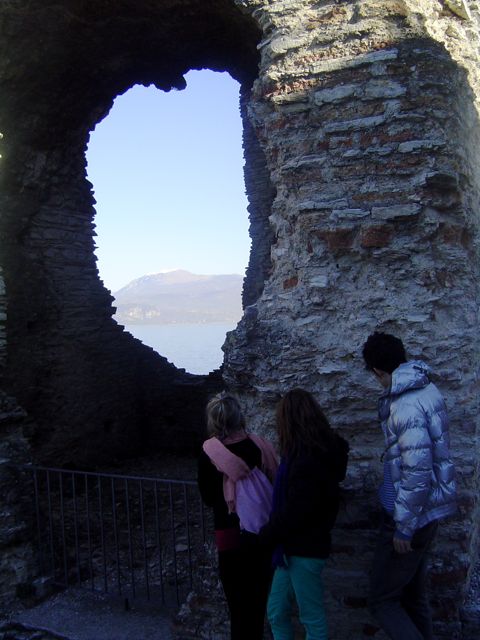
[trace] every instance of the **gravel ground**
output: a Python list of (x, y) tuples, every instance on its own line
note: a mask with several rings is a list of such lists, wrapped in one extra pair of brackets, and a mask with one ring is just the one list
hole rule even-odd
[(5, 623), (0, 625), (0, 640), (69, 640), (65, 637), (36, 629), (32, 629), (16, 623)]
[(74, 589), (68, 589), (32, 608), (18, 613), (12, 617), (11, 624), (23, 625), (27, 629), (35, 630), (38, 636), (20, 636), (26, 640), (46, 640), (52, 638), (68, 638), (68, 640), (169, 640), (173, 638), (171, 631), (171, 615), (152, 602), (136, 599), (126, 611), (123, 599), (106, 594)]

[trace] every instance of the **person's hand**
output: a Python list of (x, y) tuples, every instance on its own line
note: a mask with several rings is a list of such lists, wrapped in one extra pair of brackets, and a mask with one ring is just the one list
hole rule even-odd
[(404, 554), (409, 552), (412, 551), (411, 542), (411, 540), (407, 540), (394, 536), (393, 539), (393, 545), (396, 552), (400, 554)]

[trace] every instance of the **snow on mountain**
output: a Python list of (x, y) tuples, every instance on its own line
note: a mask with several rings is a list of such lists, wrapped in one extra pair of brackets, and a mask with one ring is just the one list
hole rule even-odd
[(242, 312), (241, 298), (243, 277), (237, 274), (219, 275), (201, 275), (178, 269), (173, 271), (142, 276), (129, 283), (114, 294), (117, 311), (115, 317), (118, 322), (124, 324), (155, 324), (229, 322), (236, 322), (241, 318)]

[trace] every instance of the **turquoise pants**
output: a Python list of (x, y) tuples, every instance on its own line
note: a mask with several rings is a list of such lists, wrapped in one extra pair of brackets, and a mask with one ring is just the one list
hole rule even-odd
[(306, 631), (306, 640), (327, 640), (327, 627), (323, 601), (323, 590), (322, 573), (325, 563), (325, 559), (289, 556), (284, 558), (288, 566), (276, 568), (268, 601), (268, 617), (275, 640), (294, 640), (294, 630), (292, 622), (292, 605), (296, 599), (298, 607), (300, 620)]

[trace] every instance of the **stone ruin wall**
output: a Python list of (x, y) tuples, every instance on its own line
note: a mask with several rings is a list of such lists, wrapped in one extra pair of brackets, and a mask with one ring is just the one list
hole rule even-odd
[[(352, 449), (345, 509), (336, 532), (336, 553), (328, 574), (333, 637), (381, 637), (365, 609), (366, 574), (375, 533), (375, 510), (382, 444), (375, 417), (376, 387), (363, 370), (360, 351), (364, 338), (376, 327), (402, 336), (411, 356), (425, 358), (434, 368), (451, 413), (453, 446), (461, 495), (459, 516), (442, 529), (432, 578), (439, 638), (460, 638), (459, 610), (478, 548), (478, 235), (480, 183), (478, 156), (480, 2), (469, 2), (471, 19), (457, 15), (443, 1), (429, 0), (275, 0), (214, 0), (207, 5), (194, 1), (91, 3), (72, 0), (56, 5), (8, 1), (0, 10), (1, 83), (0, 126), (3, 137), (1, 257), (6, 289), (0, 291), (6, 333), (0, 334), (6, 395), (1, 417), (4, 460), (58, 455), (67, 449), (86, 460), (98, 462), (158, 433), (157, 444), (164, 445), (200, 411), (209, 392), (221, 384), (218, 377), (187, 376), (133, 340), (111, 321), (112, 300), (99, 281), (93, 256), (93, 200), (85, 176), (84, 150), (89, 130), (107, 113), (114, 97), (137, 82), (154, 83), (161, 89), (182, 88), (182, 77), (191, 67), (227, 70), (240, 81), (252, 251), (244, 288), (245, 317), (225, 341), (224, 383), (239, 394), (253, 429), (272, 432), (274, 405), (280, 392), (299, 384), (315, 392), (333, 423), (350, 441)], [(4, 562), (6, 574), (18, 558), (18, 581), (28, 564), (29, 550), (14, 533), (15, 499), (7, 500), (11, 535), (1, 546), (15, 550)], [(188, 396), (190, 415), (178, 415)]]
[[(401, 335), (411, 355), (431, 362), (447, 400), (452, 422), (452, 446), (458, 470), (460, 517), (442, 528), (432, 578), (439, 637), (452, 638), (459, 632), (458, 611), (479, 546), (478, 467), (478, 240), (480, 171), (478, 162), (480, 82), (478, 60), (480, 3), (469, 3), (472, 20), (462, 19), (441, 2), (390, 2), (308, 2), (250, 3), (263, 30), (261, 74), (254, 86), (250, 115), (266, 153), (276, 195), (270, 218), (276, 242), (272, 247), (272, 273), (258, 302), (247, 308), (240, 326), (227, 342), (225, 380), (242, 395), (257, 430), (271, 433), (273, 408), (280, 392), (298, 384), (314, 391), (334, 424), (352, 444), (347, 505), (336, 533), (337, 553), (329, 573), (332, 637), (347, 637), (354, 629), (376, 635), (363, 608), (374, 533), (376, 490), (381, 474), (382, 439), (375, 418), (376, 383), (365, 374), (360, 354), (363, 341), (375, 327)], [(348, 622), (336, 612), (348, 609)]]

